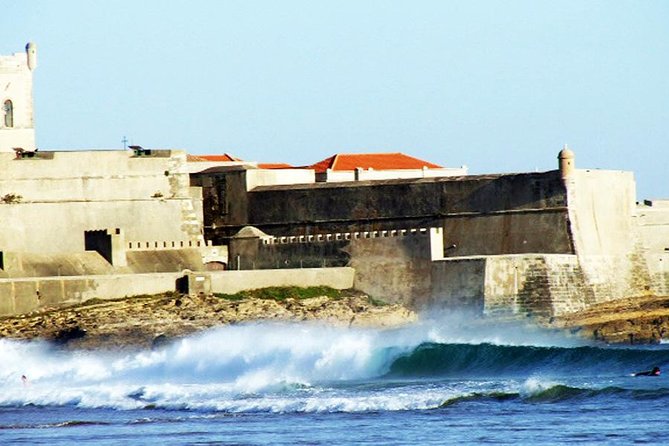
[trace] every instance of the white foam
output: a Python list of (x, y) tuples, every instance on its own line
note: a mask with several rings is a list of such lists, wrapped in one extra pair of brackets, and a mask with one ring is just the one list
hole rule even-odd
[[(290, 411), (372, 410), (383, 409), (397, 410), (432, 407), (453, 396), (443, 389), (434, 394), (421, 390), (418, 395), (387, 392), (367, 394), (349, 393), (345, 391), (327, 392), (336, 383), (373, 379), (386, 373), (394, 360), (424, 342), (461, 342), (462, 338), (448, 324), (423, 323), (397, 330), (348, 329), (306, 324), (253, 324), (221, 327), (178, 341), (159, 350), (134, 353), (64, 352), (51, 349), (47, 344), (0, 340), (0, 405), (75, 405), (85, 407), (112, 407), (130, 409), (153, 404), (163, 407), (184, 408), (208, 408), (218, 410), (242, 411), (249, 410)], [(475, 335), (467, 334), (469, 340), (474, 342)], [(27, 376), (27, 383), (22, 382), (21, 375)]]

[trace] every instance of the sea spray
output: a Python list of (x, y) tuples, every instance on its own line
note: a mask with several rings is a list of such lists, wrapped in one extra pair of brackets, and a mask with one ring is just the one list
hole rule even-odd
[[(496, 331), (459, 326), (444, 321), (430, 320), (407, 327), (391, 330), (351, 329), (313, 324), (284, 324), (264, 323), (224, 326), (178, 340), (157, 350), (132, 352), (72, 351), (58, 350), (42, 342), (0, 341), (0, 407), (12, 407), (30, 404), (41, 406), (105, 407), (119, 409), (155, 408), (234, 412), (312, 412), (434, 409), (468, 395), (519, 395), (527, 399), (536, 394), (546, 399), (564, 397), (563, 384), (555, 375), (617, 376), (640, 365), (669, 363), (667, 349), (612, 349), (585, 345), (573, 346), (576, 341), (549, 334), (537, 335), (539, 345), (527, 345), (536, 332), (512, 325)], [(532, 390), (532, 379), (544, 384)]]

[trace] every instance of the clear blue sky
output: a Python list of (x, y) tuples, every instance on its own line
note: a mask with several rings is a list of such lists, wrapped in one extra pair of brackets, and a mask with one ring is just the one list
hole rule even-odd
[(634, 170), (640, 198), (669, 197), (669, 1), (248, 1), (67, 1), (0, 0), (0, 55), (21, 51), (28, 40), (38, 43), (39, 67), (35, 73), (36, 139), (41, 149), (121, 148), (123, 136), (144, 147), (181, 148), (195, 154), (228, 152), (247, 160), (309, 164), (338, 152), (400, 151), (447, 166), (468, 165), (471, 173), (516, 172), (554, 169), (559, 148), (566, 142), (576, 153), (577, 167)]

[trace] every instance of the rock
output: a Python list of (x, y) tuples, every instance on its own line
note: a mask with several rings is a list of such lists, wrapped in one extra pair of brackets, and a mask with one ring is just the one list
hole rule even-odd
[(152, 350), (158, 349), (165, 346), (166, 345), (170, 342), (170, 338), (164, 334), (160, 334), (153, 338), (151, 345)]
[(52, 339), (55, 343), (59, 344), (64, 345), (74, 340), (80, 339), (86, 336), (87, 333), (86, 330), (78, 326), (74, 326), (63, 329), (57, 332)]

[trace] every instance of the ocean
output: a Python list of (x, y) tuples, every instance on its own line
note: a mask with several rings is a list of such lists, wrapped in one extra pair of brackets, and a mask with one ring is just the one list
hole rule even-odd
[(0, 340), (0, 444), (5, 445), (298, 445), (368, 444), (412, 445), (471, 444), (517, 445), (524, 444), (666, 444), (669, 440), (665, 423), (669, 400), (667, 377), (632, 377), (634, 371), (669, 365), (669, 350), (666, 345), (615, 347), (591, 343), (566, 334), (517, 325), (486, 322), (462, 324), (463, 317), (436, 317), (408, 327), (388, 330), (340, 328), (320, 325), (264, 323), (226, 326), (181, 339), (155, 350), (124, 352), (63, 350), (45, 343)]

